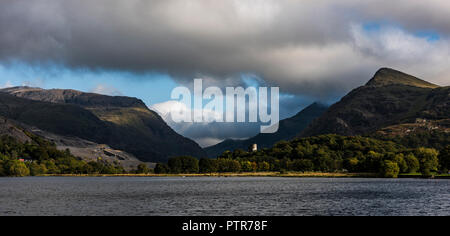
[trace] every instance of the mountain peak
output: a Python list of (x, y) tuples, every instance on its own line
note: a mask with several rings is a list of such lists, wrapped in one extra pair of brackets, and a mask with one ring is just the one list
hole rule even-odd
[(376, 72), (374, 76), (365, 86), (370, 86), (379, 87), (391, 85), (405, 85), (417, 87), (428, 88), (438, 88), (439, 86), (428, 82), (418, 78), (396, 70), (389, 68), (381, 68)]

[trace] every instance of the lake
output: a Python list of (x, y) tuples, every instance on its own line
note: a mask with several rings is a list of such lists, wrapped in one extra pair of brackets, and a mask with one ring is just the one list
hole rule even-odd
[(0, 178), (0, 215), (174, 215), (178, 216), (189, 215), (250, 215), (254, 216), (291, 215), (433, 215), (450, 215), (450, 180), (418, 179), (375, 179), (353, 178), (295, 178), (261, 177), (235, 177), (231, 178), (209, 177), (187, 178), (173, 177), (28, 177), (24, 178)]

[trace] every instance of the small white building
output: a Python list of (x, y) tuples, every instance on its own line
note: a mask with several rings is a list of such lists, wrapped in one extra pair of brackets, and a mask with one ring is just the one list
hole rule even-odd
[(256, 152), (258, 149), (257, 148), (257, 144), (252, 144), (251, 149), (252, 152)]

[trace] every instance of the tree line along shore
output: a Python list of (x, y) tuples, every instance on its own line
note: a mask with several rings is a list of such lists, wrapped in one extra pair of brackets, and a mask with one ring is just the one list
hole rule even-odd
[(0, 137), (0, 176), (46, 176), (50, 175), (95, 176), (194, 176), (280, 176), (287, 177), (291, 176), (304, 177), (381, 177), (392, 178), (409, 176), (414, 177), (447, 176), (450, 168), (450, 145), (443, 145), (442, 149), (419, 147), (410, 148), (396, 142), (357, 136), (321, 135), (316, 137), (300, 138), (289, 141), (280, 141), (271, 148), (254, 151), (237, 150), (224, 152), (218, 157), (214, 159), (203, 158), (199, 159), (189, 156), (183, 156), (170, 158), (167, 163), (157, 163), (154, 169), (150, 169), (144, 164), (138, 165), (135, 170), (126, 172), (119, 162), (110, 163), (99, 160), (88, 162), (72, 155), (68, 150), (64, 151), (57, 150), (54, 144), (33, 135), (33, 142), (20, 143), (13, 138), (6, 136)]
[[(381, 178), (379, 174), (375, 173), (344, 173), (338, 172), (334, 173), (326, 172), (271, 172), (237, 172), (221, 173), (217, 172), (213, 173), (206, 173), (184, 174), (181, 173), (177, 174), (156, 174), (150, 171), (149, 173), (137, 173), (115, 174), (47, 174), (41, 176), (54, 177), (175, 177), (179, 178), (200, 177), (221, 177), (225, 178), (230, 177), (277, 177), (290, 178), (288, 177), (297, 178)], [(450, 174), (435, 174), (431, 176), (424, 176), (420, 173), (409, 173), (407, 174), (399, 174), (397, 178), (425, 178), (446, 179), (450, 179)]]

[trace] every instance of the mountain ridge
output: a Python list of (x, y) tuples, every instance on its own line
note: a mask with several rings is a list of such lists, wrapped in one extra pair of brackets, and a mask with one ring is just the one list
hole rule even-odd
[(441, 87), (428, 82), (392, 69), (381, 68), (366, 85), (358, 87), (347, 94), (339, 101), (331, 106), (324, 114), (309, 125), (306, 129), (299, 133), (299, 137), (304, 137), (330, 133), (349, 136), (369, 134), (385, 127), (398, 124), (415, 122), (415, 119), (422, 118), (435, 120), (448, 118), (450, 111), (450, 87)]
[(77, 137), (101, 144), (107, 144), (116, 149), (127, 151), (143, 161), (164, 162), (170, 157), (181, 155), (190, 155), (200, 157), (207, 156), (197, 143), (178, 134), (166, 124), (157, 113), (147, 108), (141, 100), (134, 98), (117, 96), (115, 97), (91, 93), (84, 93), (79, 91), (58, 89), (49, 90), (34, 88), (16, 87), (0, 90), (0, 115), (60, 135)]
[(70, 89), (44, 89), (35, 87), (21, 86), (11, 87), (3, 89), (0, 89), (1, 92), (4, 92), (15, 96), (33, 100), (38, 101), (55, 103), (59, 103), (74, 104), (86, 107), (93, 106), (105, 106), (128, 107), (133, 106), (146, 108), (145, 103), (141, 100), (137, 98), (122, 96), (111, 96), (94, 93), (88, 93), (76, 90)]

